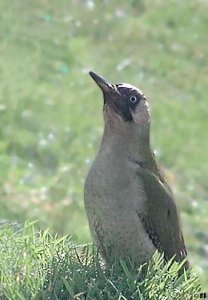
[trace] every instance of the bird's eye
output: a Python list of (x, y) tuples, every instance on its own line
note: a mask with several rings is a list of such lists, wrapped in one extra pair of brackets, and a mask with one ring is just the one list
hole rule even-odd
[(132, 103), (136, 103), (137, 101), (137, 97), (136, 96), (132, 96), (131, 95), (130, 100)]

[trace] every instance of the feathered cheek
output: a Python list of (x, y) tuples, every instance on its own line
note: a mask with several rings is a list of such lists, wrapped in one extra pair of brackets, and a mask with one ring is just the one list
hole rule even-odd
[(135, 110), (136, 111), (131, 111), (134, 122), (138, 124), (138, 125), (142, 125), (150, 123), (150, 111), (149, 106), (147, 102), (145, 102), (141, 104), (143, 105), (138, 105)]

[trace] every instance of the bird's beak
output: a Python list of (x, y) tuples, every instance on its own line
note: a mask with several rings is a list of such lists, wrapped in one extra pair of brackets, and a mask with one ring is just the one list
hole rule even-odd
[(89, 74), (94, 80), (96, 83), (100, 88), (103, 92), (104, 93), (109, 93), (113, 91), (114, 90), (113, 85), (108, 82), (101, 76), (92, 71), (90, 71)]

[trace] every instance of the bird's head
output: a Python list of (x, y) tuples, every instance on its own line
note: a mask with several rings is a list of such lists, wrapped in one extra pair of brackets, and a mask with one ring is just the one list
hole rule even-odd
[(148, 103), (145, 96), (142, 91), (135, 87), (129, 84), (122, 83), (118, 84), (112, 84), (107, 81), (99, 75), (91, 71), (90, 73), (89, 73), (94, 80), (103, 92), (104, 102), (103, 110), (104, 114), (105, 126), (112, 131), (120, 132), (132, 136), (132, 134), (138, 135), (143, 135), (149, 138), (150, 115)]

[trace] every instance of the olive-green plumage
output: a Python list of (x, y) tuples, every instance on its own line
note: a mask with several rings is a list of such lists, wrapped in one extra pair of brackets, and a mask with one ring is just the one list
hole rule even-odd
[[(147, 99), (141, 91), (135, 87), (128, 84), (111, 84), (94, 72), (89, 73), (102, 90), (104, 98), (103, 110), (105, 126), (101, 146), (86, 178), (84, 196), (87, 215), (92, 236), (102, 255), (109, 262), (119, 258), (130, 259), (139, 265), (150, 259), (156, 249), (164, 253), (165, 258), (168, 259), (175, 255), (175, 260), (182, 261), (187, 255), (175, 202), (171, 191), (164, 179), (156, 163), (150, 144), (150, 115)], [(186, 261), (185, 268), (189, 267)]]

